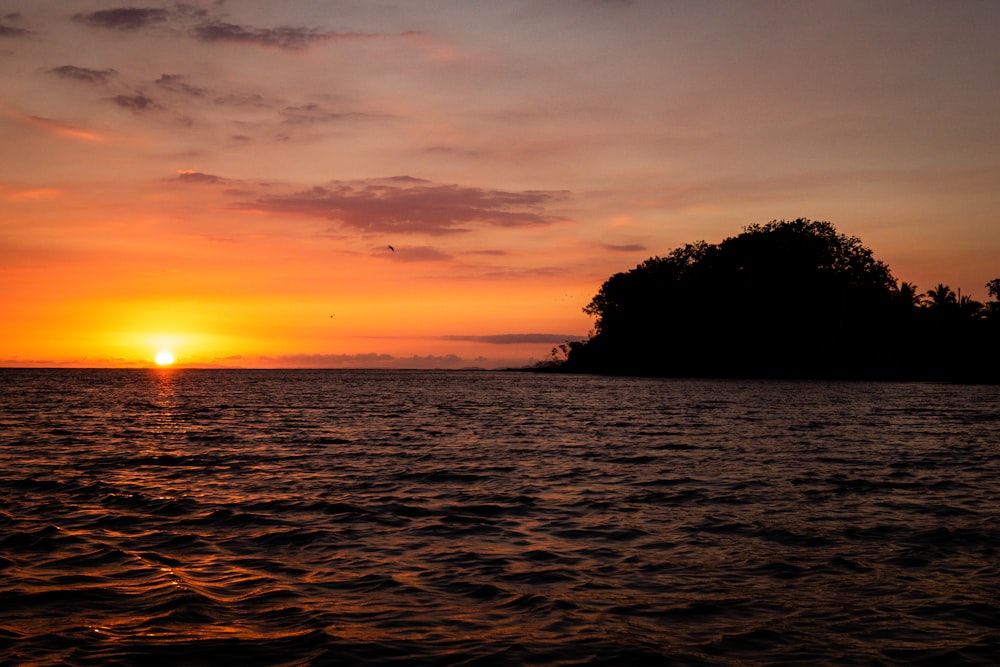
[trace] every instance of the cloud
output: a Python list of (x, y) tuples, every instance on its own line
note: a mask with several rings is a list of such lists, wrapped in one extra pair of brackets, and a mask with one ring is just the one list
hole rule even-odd
[(193, 35), (198, 39), (205, 42), (223, 42), (253, 45), (290, 50), (303, 50), (313, 43), (334, 40), (338, 41), (377, 38), (377, 35), (351, 32), (325, 32), (303, 27), (290, 27), (256, 28), (218, 21), (211, 21), (196, 26), (193, 30)]
[(105, 137), (85, 129), (70, 125), (48, 118), (36, 116), (26, 116), (21, 119), (34, 126), (56, 135), (67, 137), (74, 139), (95, 142), (101, 142), (105, 141)]
[(178, 75), (162, 74), (154, 83), (158, 86), (171, 92), (178, 93), (194, 97), (201, 97), (206, 94), (206, 90), (189, 84), (183, 81), (184, 76)]
[(638, 252), (647, 250), (646, 246), (639, 244), (625, 244), (621, 245), (609, 244), (603, 244), (602, 247), (607, 250), (615, 252)]
[(22, 189), (14, 191), (5, 191), (8, 189), (0, 186), (0, 198), (9, 201), (28, 201), (53, 198), (61, 195), (63, 191), (55, 188), (34, 188)]
[(119, 30), (136, 30), (167, 21), (169, 14), (167, 10), (159, 8), (142, 8), (127, 7), (76, 14), (72, 18), (96, 27)]
[(503, 334), (474, 336), (476, 335), (449, 335), (439, 337), (444, 340), (481, 343), (502, 345), (521, 344), (560, 344), (569, 341), (581, 341), (587, 339), (583, 336), (560, 334), (526, 333), (522, 334)]
[(249, 108), (269, 108), (272, 106), (264, 96), (255, 93), (247, 94), (237, 94), (231, 93), (229, 94), (217, 96), (213, 101), (216, 105)]
[(114, 97), (112, 101), (119, 106), (135, 112), (143, 112), (152, 109), (160, 108), (152, 99), (141, 94), (131, 95), (126, 95), (122, 94)]
[(466, 367), (485, 360), (481, 359), (467, 360), (453, 354), (400, 357), (388, 354), (374, 353), (364, 353), (360, 354), (296, 354), (259, 358), (268, 366), (291, 368), (354, 368), (375, 369), (382, 368), (405, 369), (454, 369)]
[(31, 31), (21, 28), (5, 25), (0, 22), (0, 38), (9, 37), (18, 37), (33, 34)]
[(219, 184), (227, 182), (223, 177), (191, 170), (179, 170), (174, 180), (184, 183), (197, 184)]
[(348, 116), (356, 116), (361, 114), (342, 113), (330, 111), (314, 103), (310, 103), (302, 106), (288, 106), (282, 109), (280, 113), (286, 123), (295, 125), (320, 123), (340, 120)]
[(468, 231), (470, 225), (485, 225), (501, 227), (537, 227), (553, 224), (561, 219), (545, 211), (545, 207), (568, 196), (567, 192), (551, 191), (525, 191), (515, 192), (449, 185), (439, 185), (409, 177), (396, 177), (391, 179), (346, 182), (342, 181), (285, 196), (272, 196), (234, 205), (236, 210), (251, 210), (276, 214), (294, 214), (333, 220), (342, 226), (366, 232), (391, 233), (417, 233), (440, 235)]
[[(204, 9), (178, 1), (172, 9), (152, 7), (125, 7), (74, 14), (74, 19), (94, 27), (123, 31), (134, 31), (154, 27), (169, 22), (176, 22), (194, 39), (208, 43), (226, 43), (274, 48), (290, 51), (301, 51), (318, 42), (381, 39), (388, 37), (411, 37), (410, 33), (387, 35), (345, 31), (341, 32), (294, 26), (260, 27), (230, 23)], [(6, 28), (14, 33), (26, 32), (16, 28)]]
[(117, 74), (116, 70), (110, 68), (100, 70), (70, 65), (64, 65), (47, 70), (47, 73), (66, 79), (71, 79), (95, 85), (106, 83), (109, 79)]

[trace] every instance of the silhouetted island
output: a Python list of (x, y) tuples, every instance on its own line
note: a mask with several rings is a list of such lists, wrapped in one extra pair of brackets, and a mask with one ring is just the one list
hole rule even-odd
[(683, 377), (768, 377), (826, 379), (935, 380), (1000, 383), (1000, 277), (985, 285), (993, 301), (983, 304), (941, 285), (923, 294), (912, 283), (897, 283), (889, 268), (856, 238), (837, 233), (832, 223), (798, 219), (748, 226), (743, 233), (714, 245), (702, 241), (677, 248), (664, 257), (653, 257), (629, 271), (611, 276), (583, 310), (597, 319), (589, 340), (561, 345), (536, 370), (608, 374)]

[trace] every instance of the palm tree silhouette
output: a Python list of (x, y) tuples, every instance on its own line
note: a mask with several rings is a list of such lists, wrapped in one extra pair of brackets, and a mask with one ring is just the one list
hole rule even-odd
[(927, 291), (926, 295), (930, 301), (930, 306), (937, 309), (941, 309), (950, 307), (956, 305), (957, 299), (954, 291), (944, 284), (940, 283), (934, 288)]
[(898, 293), (900, 302), (908, 306), (918, 307), (924, 304), (924, 294), (920, 293), (915, 284), (903, 281), (900, 285)]

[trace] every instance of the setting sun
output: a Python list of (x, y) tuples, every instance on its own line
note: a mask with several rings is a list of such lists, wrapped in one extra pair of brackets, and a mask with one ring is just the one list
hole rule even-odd
[(175, 359), (173, 354), (169, 351), (159, 351), (155, 356), (155, 361), (158, 365), (163, 366), (169, 365), (173, 364)]

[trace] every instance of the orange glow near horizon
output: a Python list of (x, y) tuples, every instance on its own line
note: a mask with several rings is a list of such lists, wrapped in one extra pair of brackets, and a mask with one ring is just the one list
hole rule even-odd
[[(442, 366), (512, 366), (544, 359), (557, 341), (500, 345), (487, 341), (491, 335), (552, 332), (577, 337), (586, 332), (591, 320), (579, 311), (587, 289), (576, 288), (576, 297), (566, 295), (565, 289), (540, 291), (527, 282), (519, 292), (504, 284), (483, 283), (456, 288), (438, 280), (420, 283), (401, 279), (403, 286), (393, 295), (389, 287), (376, 289), (366, 296), (312, 294), (307, 285), (299, 288), (295, 299), (264, 295), (242, 295), (143, 299), (108, 297), (79, 302), (72, 298), (44, 309), (29, 299), (18, 304), (5, 334), (18, 355), (7, 354), (0, 365), (34, 365), (43, 360), (55, 365), (133, 367), (148, 366), (154, 352), (172, 351), (176, 367), (256, 367), (326, 365), (356, 367), (378, 362), (407, 366), (418, 363), (434, 366), (438, 357)], [(528, 329), (522, 319), (543, 323)], [(383, 361), (387, 355), (398, 361)]]

